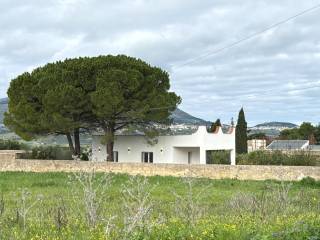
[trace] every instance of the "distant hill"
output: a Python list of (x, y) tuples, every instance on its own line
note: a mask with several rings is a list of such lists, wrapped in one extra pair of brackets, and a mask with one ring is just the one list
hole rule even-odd
[[(286, 122), (264, 122), (266, 123), (259, 124), (253, 127), (249, 127), (250, 133), (250, 134), (262, 132), (270, 136), (275, 136), (279, 135), (281, 130), (288, 128), (293, 128), (298, 127), (297, 125), (292, 123)], [(182, 110), (178, 108), (172, 113), (171, 118), (173, 122), (173, 124), (196, 125), (208, 125), (212, 124), (208, 121), (193, 116)], [(7, 98), (4, 98), (0, 99), (0, 132), (7, 132), (5, 129), (3, 125), (3, 115), (6, 110), (7, 112), (8, 104), (8, 100)], [(224, 125), (224, 128), (227, 129), (229, 125)]]
[(206, 125), (211, 123), (208, 121), (202, 120), (204, 119), (197, 118), (185, 112), (178, 108), (172, 113), (171, 117), (173, 121), (174, 124), (180, 124), (197, 125)]
[(0, 126), (1, 128), (1, 124), (3, 123), (3, 116), (5, 111), (6, 113), (8, 106), (8, 100), (7, 98), (4, 98), (0, 99)]
[(268, 136), (273, 137), (277, 137), (279, 136), (281, 131), (285, 129), (290, 129), (298, 127), (298, 125), (292, 123), (286, 122), (264, 122), (266, 123), (259, 124), (253, 127), (248, 128), (250, 131), (250, 135), (252, 134), (263, 133)]
[[(211, 123), (209, 122), (199, 118), (197, 118), (179, 109), (177, 109), (172, 113), (171, 118), (172, 119), (174, 124), (178, 124), (195, 125), (206, 125)], [(1, 99), (0, 100), (0, 126), (3, 122), (3, 115), (6, 110), (7, 112), (8, 104), (8, 98), (3, 98)]]
[(8, 98), (1, 98), (0, 100), (0, 104), (7, 104), (8, 102)]
[(286, 122), (267, 122), (265, 123), (259, 124), (254, 127), (257, 128), (295, 128), (299, 126), (297, 125), (292, 123)]

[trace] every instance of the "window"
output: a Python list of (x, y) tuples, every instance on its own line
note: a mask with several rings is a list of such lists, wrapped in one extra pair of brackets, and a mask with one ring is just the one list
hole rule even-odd
[(114, 162), (118, 162), (118, 151), (113, 151), (113, 156)]
[(142, 152), (141, 157), (141, 162), (146, 163), (153, 163), (153, 152)]

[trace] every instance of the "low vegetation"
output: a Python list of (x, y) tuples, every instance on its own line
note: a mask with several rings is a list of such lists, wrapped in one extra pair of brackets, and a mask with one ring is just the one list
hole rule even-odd
[(0, 173), (0, 239), (219, 239), (223, 240), (228, 239), (279, 239), (283, 240), (320, 239), (320, 183), (310, 178), (297, 182), (256, 181), (194, 179), (190, 177), (185, 178), (163, 177), (130, 177), (126, 175), (99, 174), (93, 171), (86, 173)]
[(17, 141), (11, 140), (6, 140), (0, 139), (0, 150), (19, 150), (26, 149), (26, 145)]
[(72, 159), (72, 155), (69, 149), (69, 148), (58, 146), (36, 146), (31, 148), (31, 149), (26, 151), (26, 153), (20, 155), (21, 158), (25, 159), (29, 159), (54, 160), (70, 160)]
[(207, 151), (206, 156), (207, 156), (206, 163), (209, 164), (230, 164), (230, 151), (222, 150), (215, 150), (213, 151)]
[(319, 156), (313, 155), (308, 152), (303, 151), (299, 151), (291, 153), (283, 153), (280, 151), (255, 151), (250, 153), (246, 154), (237, 155), (237, 164), (242, 165), (277, 165), (300, 166), (315, 166), (319, 165), (320, 161), (319, 160)]

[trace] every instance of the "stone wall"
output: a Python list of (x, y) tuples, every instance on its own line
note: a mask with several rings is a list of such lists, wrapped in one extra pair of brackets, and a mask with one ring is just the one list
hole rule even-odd
[(17, 158), (19, 154), (24, 152), (26, 151), (20, 150), (0, 150), (0, 166), (2, 161), (9, 161), (13, 160)]
[(0, 153), (0, 171), (14, 171), (37, 172), (60, 172), (83, 171), (87, 171), (93, 168), (97, 171), (102, 172), (127, 173), (134, 175), (138, 174), (148, 176), (160, 175), (161, 176), (190, 176), (218, 179), (228, 178), (246, 180), (264, 180), (268, 179), (283, 180), (291, 180), (296, 181), (308, 176), (320, 181), (320, 167), (285, 166), (264, 166), (242, 165), (233, 166), (229, 165), (193, 165), (171, 164), (155, 164), (133, 163), (119, 163), (97, 162), (92, 162), (65, 160), (29, 160), (15, 159), (16, 154), (12, 153)]

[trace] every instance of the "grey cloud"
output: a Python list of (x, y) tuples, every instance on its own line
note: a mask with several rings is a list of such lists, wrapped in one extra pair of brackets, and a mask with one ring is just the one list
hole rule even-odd
[(229, 121), (231, 117), (235, 117), (240, 107), (244, 106), (250, 125), (261, 121), (278, 120), (297, 122), (306, 121), (318, 122), (320, 100), (317, 95), (320, 88), (320, 34), (318, 27), (320, 10), (312, 12), (230, 49), (195, 62), (186, 66), (181, 66), (187, 61), (220, 48), (254, 33), (258, 32), (274, 23), (297, 13), (316, 4), (314, 0), (255, 1), (249, 0), (237, 1), (185, 0), (127, 0), (117, 1), (87, 0), (31, 0), (22, 2), (18, 0), (1, 0), (0, 9), (5, 9), (0, 16), (0, 97), (4, 97), (10, 80), (17, 75), (40, 65), (68, 57), (91, 56), (102, 54), (126, 54), (141, 58), (170, 72), (172, 89), (184, 98), (181, 108), (197, 116), (210, 120), (220, 117), (224, 121)]

